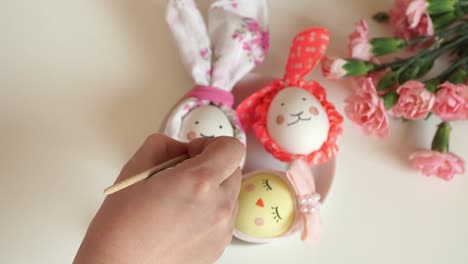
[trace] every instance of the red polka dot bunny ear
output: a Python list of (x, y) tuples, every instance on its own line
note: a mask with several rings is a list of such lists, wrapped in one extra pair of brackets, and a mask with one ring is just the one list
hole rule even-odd
[(342, 117), (331, 103), (327, 101), (325, 90), (318, 82), (304, 80), (305, 76), (314, 68), (323, 56), (329, 42), (329, 34), (327, 30), (320, 27), (306, 29), (294, 38), (286, 67), (286, 72), (283, 78), (276, 80), (247, 98), (238, 106), (236, 110), (245, 129), (253, 129), (257, 138), (276, 159), (286, 162), (291, 162), (298, 159), (302, 159), (310, 165), (318, 165), (327, 161), (338, 152), (337, 140), (342, 133)]
[(317, 64), (323, 56), (329, 43), (329, 34), (327, 30), (323, 28), (317, 27), (318, 28), (313, 28), (303, 31), (294, 38), (286, 67), (286, 72), (283, 79), (291, 85), (296, 85), (302, 82), (307, 74), (314, 69)]

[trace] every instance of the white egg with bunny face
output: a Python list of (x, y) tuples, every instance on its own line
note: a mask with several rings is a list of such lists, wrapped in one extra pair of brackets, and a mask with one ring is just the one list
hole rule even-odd
[(293, 87), (289, 87), (280, 91), (273, 99), (269, 107), (267, 115), (267, 126), (268, 132), (272, 139), (284, 150), (291, 153), (306, 155), (321, 148), (321, 147), (328, 137), (330, 126), (329, 120), (325, 110), (317, 98), (307, 91), (301, 88)]
[(222, 136), (234, 136), (234, 131), (232, 125), (230, 121), (223, 111), (217, 107), (212, 105), (206, 105), (195, 108), (191, 111), (183, 118), (181, 128), (178, 136), (180, 140), (185, 141), (190, 141), (196, 138), (210, 138)]

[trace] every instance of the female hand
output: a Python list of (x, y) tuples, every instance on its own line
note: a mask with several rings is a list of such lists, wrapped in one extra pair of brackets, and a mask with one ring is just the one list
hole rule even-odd
[(212, 263), (218, 259), (231, 239), (237, 207), (237, 201), (242, 177), (239, 165), (245, 153), (243, 145), (234, 138), (223, 137), (212, 139), (197, 139), (187, 144), (179, 142), (160, 134), (151, 135), (123, 168), (117, 181), (123, 180), (147, 169), (188, 152), (190, 158), (174, 167), (155, 174), (150, 178), (107, 197), (91, 223), (74, 262), (75, 264), (90, 263), (123, 263), (127, 264), (138, 263), (182, 263), (187, 264), (204, 263)]

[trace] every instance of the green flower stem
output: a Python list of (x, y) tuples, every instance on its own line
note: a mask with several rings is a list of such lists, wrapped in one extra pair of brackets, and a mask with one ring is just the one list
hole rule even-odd
[(443, 122), (438, 125), (438, 128), (432, 142), (432, 150), (442, 152), (449, 152), (449, 143), (451, 131), (451, 127), (449, 123), (447, 122)]
[(435, 31), (438, 33), (442, 31), (447, 28), (451, 28), (450, 26), (459, 21), (462, 17), (464, 13), (461, 7), (457, 10), (432, 16), (431, 17)]
[(412, 57), (394, 62), (393, 63), (383, 64), (376, 67), (373, 71), (376, 71), (388, 68), (394, 70), (401, 67), (407, 68), (409, 66), (415, 61), (421, 58), (434, 51), (432, 49), (438, 46), (444, 41), (443, 39), (439, 39), (427, 49), (423, 51)]
[(407, 42), (407, 46), (411, 46), (426, 42), (426, 41), (430, 40), (434, 38), (434, 36), (422, 36), (424, 37), (419, 37), (412, 39)]
[(443, 82), (455, 71), (461, 66), (462, 66), (468, 63), (468, 55), (463, 58), (461, 58), (458, 60), (438, 76), (436, 78)]
[(461, 37), (456, 39), (451, 42), (449, 42), (445, 45), (437, 49), (427, 57), (432, 60), (434, 60), (435, 59), (450, 49), (457, 47), (458, 45), (462, 43), (466, 40), (468, 40), (468, 34), (466, 34)]
[[(452, 39), (450, 38), (455, 37), (458, 35), (463, 35), (468, 34), (468, 23), (464, 23), (466, 24), (461, 24), (445, 31), (440, 32), (438, 35), (432, 36), (419, 37), (411, 40), (407, 42), (407, 46), (411, 46), (426, 42), (437, 38), (440, 40), (441, 39)], [(388, 64), (385, 64), (376, 68), (374, 71), (379, 70), (381, 70), (385, 65), (386, 69), (387, 67), (394, 68), (401, 66), (407, 62), (407, 61), (412, 59), (413, 57), (407, 59)], [(433, 45), (429, 48), (425, 50), (428, 51), (434, 47), (439, 46), (437, 45)], [(442, 44), (443, 41), (439, 41), (438, 44)]]
[(399, 61), (387, 64), (383, 64), (376, 67), (372, 72), (388, 68), (395, 70), (399, 68), (398, 72), (402, 71), (400, 67), (404, 68), (403, 70), (410, 66), (414, 62), (419, 59), (434, 60), (447, 51), (458, 46), (458, 45), (462, 43), (466, 40), (468, 40), (468, 34), (449, 42), (445, 45), (433, 50), (433, 48), (440, 45), (445, 40), (441, 39), (438, 40), (426, 50), (412, 57)]
[(467, 32), (465, 32), (468, 28), (468, 23), (462, 23), (458, 25), (453, 27), (451, 27), (449, 28), (444, 31), (439, 32), (437, 35), (442, 38), (449, 39), (453, 34), (458, 35), (465, 33)]
[[(415, 38), (411, 40), (408, 41), (407, 45), (410, 46), (426, 42), (427, 41), (437, 38), (450, 39), (450, 38), (460, 34), (460, 32), (464, 33), (468, 33), (468, 32), (464, 32), (468, 30), (468, 23), (462, 23), (458, 25), (453, 27), (448, 28), (444, 31), (439, 32), (437, 35), (431, 36), (426, 36)], [(464, 20), (462, 21), (468, 22), (468, 20)]]

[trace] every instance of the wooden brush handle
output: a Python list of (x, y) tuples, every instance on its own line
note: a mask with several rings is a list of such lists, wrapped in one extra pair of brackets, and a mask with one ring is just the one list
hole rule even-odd
[(140, 173), (115, 184), (105, 189), (104, 192), (105, 195), (109, 195), (116, 192), (128, 187), (150, 177), (158, 172), (174, 166), (189, 158), (188, 154), (184, 154), (175, 158), (158, 165)]

